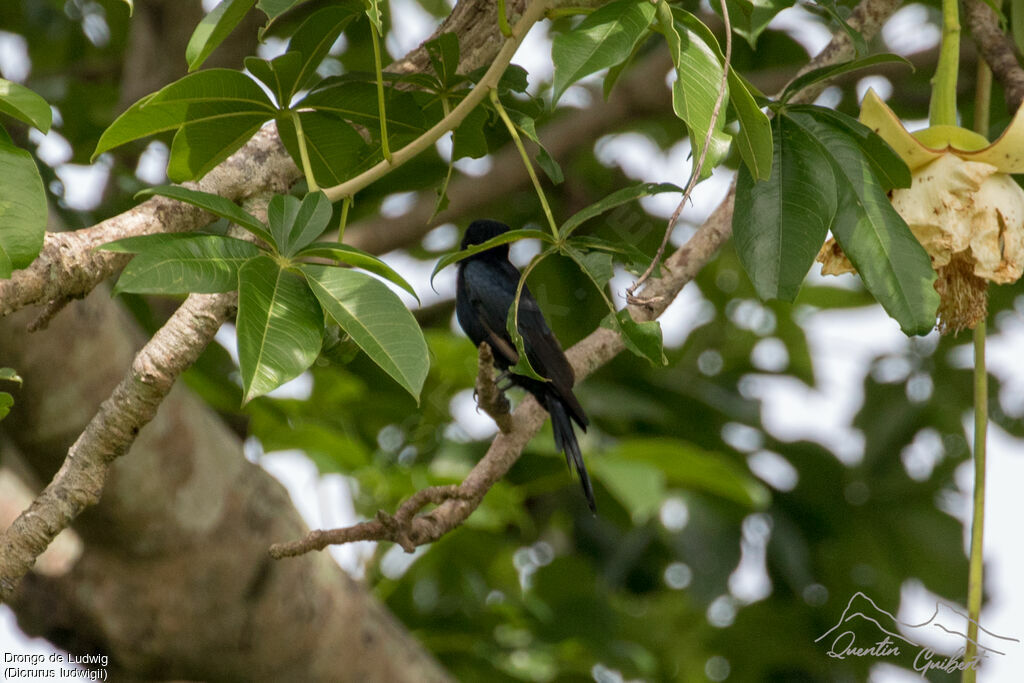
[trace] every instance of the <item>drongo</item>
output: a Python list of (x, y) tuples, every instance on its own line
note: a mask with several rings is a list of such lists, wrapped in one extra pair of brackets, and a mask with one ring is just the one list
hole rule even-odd
[[(532, 394), (550, 414), (556, 448), (565, 454), (567, 461), (577, 472), (590, 509), (596, 511), (593, 492), (572, 424), (573, 420), (585, 432), (588, 420), (572, 389), (575, 380), (573, 371), (559, 343), (546, 322), (536, 300), (524, 285), (519, 304), (518, 328), (530, 364), (536, 373), (550, 381), (542, 381), (514, 373), (508, 375), (509, 380)], [(458, 321), (470, 340), (478, 347), (484, 341), (491, 347), (496, 365), (504, 372), (519, 361), (518, 353), (507, 331), (506, 322), (513, 302), (521, 274), (509, 260), (509, 245), (503, 244), (463, 259), (458, 265), (456, 308)], [(507, 225), (492, 220), (476, 220), (468, 227), (461, 244), (462, 249), (485, 242), (509, 230)]]

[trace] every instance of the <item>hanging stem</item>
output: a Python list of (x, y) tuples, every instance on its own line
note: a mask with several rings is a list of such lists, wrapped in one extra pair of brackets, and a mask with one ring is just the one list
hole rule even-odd
[(956, 107), (957, 101), (956, 92), (959, 63), (960, 35), (959, 8), (957, 0), (942, 0), (943, 29), (941, 47), (935, 75), (932, 80), (932, 91), (929, 114), (930, 125), (956, 125)]
[(391, 162), (391, 153), (389, 148), (384, 90), (380, 42), (380, 37), (375, 23), (371, 21), (371, 33), (375, 65), (380, 126), (382, 151), (383, 156), (386, 161)]
[[(973, 450), (974, 466), (974, 477), (967, 603), (968, 609), (967, 640), (965, 646), (964, 663), (972, 663), (977, 655), (977, 643), (983, 594), (983, 552), (986, 475), (988, 392), (985, 354), (986, 324), (983, 319), (973, 330), (974, 360), (974, 446)], [(985, 136), (989, 125), (992, 73), (984, 61), (979, 61), (974, 109), (974, 130)], [(962, 675), (962, 683), (974, 683), (976, 679), (975, 666), (967, 666)]]
[(489, 94), (492, 104), (505, 124), (522, 159), (542, 205), (545, 214), (548, 220), (553, 236), (558, 240), (558, 232), (556, 223), (538, 178), (516, 128), (500, 101), (496, 90), (491, 90)]
[(347, 222), (348, 213), (353, 200), (350, 195), (343, 197), (339, 224), (338, 243), (342, 242)]
[(312, 171), (308, 153), (306, 140), (304, 134), (299, 113), (292, 110), (291, 114), (297, 138), (302, 166), (309, 192), (317, 192), (319, 189)]
[(497, 12), (498, 24), (501, 34), (507, 38), (512, 36), (512, 30), (508, 22), (506, 11), (506, 5), (505, 0), (497, 0)]

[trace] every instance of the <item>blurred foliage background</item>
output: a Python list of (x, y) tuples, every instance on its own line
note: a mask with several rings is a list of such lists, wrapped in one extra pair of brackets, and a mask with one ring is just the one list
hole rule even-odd
[[(832, 442), (788, 441), (765, 427), (766, 401), (766, 380), (786, 380), (802, 391), (820, 389), (821, 358), (813, 356), (805, 327), (822, 315), (874, 305), (853, 278), (827, 282), (813, 275), (795, 306), (759, 303), (731, 248), (726, 246), (667, 314), (666, 325), (685, 332), (669, 336), (666, 368), (623, 354), (577, 388), (593, 424), (581, 443), (597, 485), (598, 516), (591, 516), (545, 426), (506, 479), (492, 490), (466, 525), (402, 563), (398, 549), (383, 547), (361, 555), (359, 573), (391, 610), (460, 680), (865, 681), (876, 658), (833, 659), (815, 639), (830, 628), (856, 590), (895, 612), (905, 583), (912, 580), (953, 603), (965, 599), (966, 573), (962, 524), (950, 512), (964, 507), (953, 475), (969, 458), (964, 420), (971, 407), (970, 372), (960, 360), (968, 338), (915, 338), (857, 370), (863, 387), (851, 428), (864, 439), (851, 458)], [(261, 453), (300, 448), (323, 474), (343, 474), (357, 513), (372, 517), (425, 486), (458, 482), (490, 444), (455, 418), (475, 378), (476, 353), (453, 323), (452, 279), (443, 277), (417, 313), (427, 335), (433, 363), (420, 405), (343, 341), (325, 352), (311, 372), (309, 396), (258, 399), (241, 410), (236, 364), (222, 347), (211, 347), (184, 379)], [(52, 102), (60, 117), (45, 143), (12, 126), (16, 141), (38, 152), (57, 223), (66, 229), (88, 226), (131, 206), (133, 192), (158, 180), (139, 157), (160, 154), (160, 143), (142, 142), (117, 149), (86, 175), (83, 167), (102, 130), (129, 102), (184, 73), (183, 45), (202, 12), (199, 2), (139, 2), (132, 20), (119, 0), (10, 0), (0, 4), (0, 44), (26, 47), (31, 69), (19, 79), (16, 60), (0, 62), (5, 77), (22, 81)], [(566, 216), (627, 183), (635, 168), (609, 160), (603, 150), (652, 155), (652, 168), (681, 158), (682, 125), (672, 114), (666, 89), (660, 104), (611, 115), (599, 139), (573, 139), (560, 158), (567, 181), (545, 187), (556, 216)], [(906, 31), (937, 32), (937, 3), (907, 5), (898, 26), (872, 43), (875, 50), (903, 51), (918, 69), (882, 68), (873, 83), (892, 86), (891, 106), (905, 119), (924, 120), (937, 44), (906, 42)], [(809, 59), (801, 40), (837, 28), (815, 5), (804, 5), (792, 30), (769, 26), (755, 46), (735, 41), (735, 67), (765, 92), (775, 91)], [(520, 227), (542, 220), (535, 195), (521, 183), (471, 214), (456, 216), (388, 258), (426, 295), (425, 273), (456, 244), (462, 227), (484, 215)], [(603, 307), (577, 268), (549, 258), (529, 281), (565, 347), (594, 330)], [(351, 214), (355, 229), (374, 230), (382, 207), (392, 218), (416, 201), (431, 200), (447, 169), (441, 154), (432, 151), (360, 194)], [(653, 202), (595, 220), (585, 229), (653, 253), (664, 227), (664, 206)], [(393, 0), (384, 19), (421, 22), (426, 35), (450, 7), (440, 0)], [(993, 421), (1012, 435), (1024, 436), (1024, 406), (992, 379)], [(605, 106), (598, 83), (542, 118), (543, 129)], [(1023, 304), (1019, 285), (992, 290), (991, 311), (995, 338)], [(350, 30), (327, 69), (367, 69), (366, 37)], [(237, 67), (256, 47), (254, 27), (242, 27), (210, 63)], [(173, 300), (125, 297), (144, 326), (153, 331), (173, 309)], [(829, 88), (821, 100), (856, 116), (860, 74)], [(458, 171), (454, 183), (485, 188), (499, 167)], [(961, 83), (964, 98), (972, 95), (975, 54), (965, 42)], [(531, 92), (544, 94), (551, 70), (530, 72)], [(636, 61), (665, 59), (661, 41), (652, 41)], [(171, 75), (139, 67), (167, 54)], [(670, 178), (644, 178), (682, 183), (689, 166), (680, 162)], [(495, 126), (489, 148), (495, 153), (509, 142)], [(905, 453), (914, 443), (927, 464), (918, 467)], [(73, 185), (88, 177), (95, 189), (83, 198)], [(1008, 118), (997, 102), (992, 128), (1000, 130)], [(687, 2), (713, 28), (721, 19)], [(687, 237), (693, 224), (677, 228), (676, 244)], [(571, 26), (562, 18), (549, 25), (553, 33)], [(619, 303), (628, 276), (615, 279)]]

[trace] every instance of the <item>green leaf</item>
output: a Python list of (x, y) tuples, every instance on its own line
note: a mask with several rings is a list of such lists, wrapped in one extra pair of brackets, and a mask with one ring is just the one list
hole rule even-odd
[(179, 240), (190, 240), (198, 235), (205, 236), (221, 236), (210, 233), (182, 232), (180, 233), (154, 233), (127, 237), (98, 245), (94, 249), (100, 251), (107, 251), (115, 253), (135, 254)]
[(273, 240), (267, 228), (263, 223), (227, 198), (213, 194), (172, 185), (164, 185), (142, 190), (136, 194), (136, 198), (158, 195), (189, 203), (248, 230), (269, 244), (273, 244)]
[[(336, 79), (330, 79), (308, 95), (296, 106), (334, 115), (352, 123), (362, 125), (376, 134), (379, 128), (379, 114), (376, 85), (371, 82)], [(385, 99), (388, 130), (394, 134), (417, 136), (426, 130), (422, 106), (412, 93), (389, 87), (385, 87)]]
[(603, 290), (614, 275), (613, 263), (611, 254), (604, 251), (580, 252), (566, 244), (564, 248), (565, 253), (577, 263), (588, 277), (594, 284), (598, 290)]
[(760, 298), (793, 301), (825, 238), (834, 218), (837, 207), (837, 189), (831, 165), (826, 157), (827, 153), (813, 137), (782, 114), (773, 120), (774, 154), (770, 180), (757, 183), (745, 166), (739, 169), (733, 220), (733, 234), (738, 255)]
[(667, 359), (664, 353), (662, 335), (660, 324), (656, 321), (636, 322), (631, 316), (628, 310), (624, 308), (614, 314), (610, 313), (602, 320), (601, 326), (619, 332), (627, 349), (635, 355), (646, 359), (656, 365), (667, 365)]
[[(354, 169), (373, 155), (373, 150), (356, 130), (345, 121), (335, 116), (318, 111), (298, 113), (301, 120), (311, 167), (315, 178), (320, 185), (327, 187), (339, 184), (350, 178)], [(301, 168), (301, 158), (292, 116), (278, 118), (278, 129), (283, 143), (297, 165)]]
[[(537, 132), (535, 119), (527, 114), (514, 108), (515, 104), (510, 105), (503, 104), (510, 118), (520, 132), (537, 145), (538, 149), (536, 160), (553, 184), (557, 185), (565, 180), (560, 166), (544, 147)], [(513, 103), (519, 103), (515, 99)]]
[(375, 363), (386, 372), (418, 401), (429, 367), (428, 349), (421, 330), (414, 317), (393, 292), (375, 278), (347, 268), (309, 264), (302, 264), (300, 268), (323, 308)]
[(939, 297), (933, 286), (935, 275), (929, 256), (891, 205), (883, 187), (875, 178), (872, 165), (865, 156), (856, 139), (842, 127), (834, 127), (804, 111), (789, 111), (785, 114), (817, 140), (828, 155), (836, 179), (838, 192), (838, 208), (832, 231), (837, 241), (859, 273), (866, 287), (907, 334), (927, 334), (934, 326)]
[(269, 392), (300, 374), (311, 365), (319, 353), (324, 331), (322, 311), (306, 283), (298, 276), (283, 269), (269, 256), (256, 256), (239, 269), (239, 303), (237, 317), (238, 350), (245, 402)]
[(17, 373), (13, 368), (7, 367), (0, 367), (0, 381), (8, 381), (13, 382), (21, 386), (23, 382), (22, 378)]
[(124, 292), (145, 294), (213, 293), (232, 291), (238, 288), (238, 271), (243, 264), (261, 254), (261, 250), (252, 243), (226, 236), (185, 234), (168, 239), (169, 235), (159, 234), (132, 238), (131, 248), (140, 250), (123, 271), (114, 290), (114, 294)]
[(167, 173), (169, 179), (175, 182), (183, 182), (199, 179), (240, 148), (256, 133), (267, 119), (266, 113), (231, 114), (223, 118), (213, 118), (186, 124), (180, 128), (175, 135), (171, 145)]
[(9, 278), (13, 271), (28, 266), (36, 257), (42, 248), (47, 222), (47, 201), (42, 179), (31, 153), (0, 140), (0, 166), (3, 170), (3, 180), (0, 184), (0, 279)]
[(532, 229), (518, 229), (507, 231), (479, 245), (473, 245), (466, 249), (448, 254), (440, 259), (434, 269), (430, 278), (432, 282), (436, 274), (448, 266), (458, 262), (472, 255), (485, 251), (490, 248), (522, 239), (537, 239), (549, 243), (553, 243), (553, 237), (549, 232)]
[(288, 250), (285, 256), (290, 256), (309, 245), (326, 230), (332, 217), (333, 209), (331, 202), (321, 190), (306, 195), (302, 201), (297, 215), (288, 237)]
[(454, 32), (446, 32), (424, 44), (438, 80), (442, 87), (447, 89), (463, 80), (457, 73), (460, 57), (460, 51), (458, 37)]
[(257, 8), (264, 12), (271, 21), (294, 7), (307, 1), (308, 0), (259, 0), (256, 4)]
[(240, 72), (227, 69), (209, 69), (190, 74), (167, 86), (156, 93), (140, 99), (112, 123), (103, 133), (92, 156), (93, 160), (103, 152), (131, 141), (157, 133), (177, 129), (187, 123), (196, 124), (206, 121), (238, 121), (247, 128), (251, 127), (251, 119), (258, 118), (265, 121), (275, 116), (277, 109), (256, 82)]
[(663, 472), (653, 464), (625, 459), (613, 453), (606, 453), (589, 460), (588, 467), (596, 480), (600, 482), (627, 511), (633, 524), (642, 524), (657, 514), (664, 500), (666, 489), (666, 478)]
[(371, 272), (397, 285), (406, 291), (419, 302), (419, 298), (412, 286), (386, 263), (376, 256), (354, 247), (334, 242), (316, 242), (304, 248), (295, 255), (299, 257), (315, 257), (330, 258)]
[(308, 194), (302, 200), (290, 195), (274, 195), (268, 205), (267, 212), (269, 228), (279, 252), (286, 257), (291, 257), (302, 248), (308, 245), (325, 231), (332, 215), (332, 206), (324, 193), (320, 191)]
[(469, 113), (458, 127), (453, 132), (451, 157), (452, 161), (467, 157), (476, 159), (486, 156), (489, 150), (485, 129), (490, 114), (488, 109), (483, 106), (478, 106)]
[(885, 190), (911, 187), (912, 175), (906, 163), (877, 133), (850, 116), (834, 110), (812, 105), (803, 105), (789, 109), (804, 112), (828, 125), (842, 130), (856, 141), (872, 167), (874, 174), (882, 184)]
[(773, 166), (773, 152), (772, 129), (768, 117), (758, 106), (743, 80), (731, 67), (729, 73), (730, 100), (739, 122), (739, 131), (735, 137), (737, 148), (744, 163), (756, 180), (767, 180)]
[(667, 192), (684, 192), (680, 187), (670, 183), (639, 183), (611, 193), (601, 200), (577, 212), (562, 224), (559, 228), (559, 235), (562, 239), (566, 239), (583, 223), (613, 208), (646, 196)]
[(255, 0), (223, 0), (202, 19), (194, 30), (186, 48), (186, 57), (189, 72), (195, 71), (235, 28), (253, 6)]
[(668, 486), (706, 492), (757, 510), (766, 507), (770, 501), (770, 492), (746, 470), (738, 465), (723, 454), (705, 451), (683, 441), (666, 438), (635, 438), (621, 441), (618, 448), (601, 458), (594, 458), (595, 462), (611, 455), (631, 463), (644, 463), (657, 467), (664, 475)]
[[(794, 0), (725, 0), (733, 30), (747, 41), (751, 48), (755, 50), (758, 37), (778, 13), (794, 4)], [(720, 5), (712, 2), (712, 10), (720, 14)]]
[(855, 59), (839, 64), (821, 67), (802, 74), (787, 85), (780, 98), (780, 102), (785, 103), (801, 90), (815, 83), (830, 79), (842, 74), (870, 67), (875, 65), (895, 62), (905, 64), (913, 71), (913, 64), (901, 56), (890, 53), (883, 53)]
[(303, 88), (308, 88), (317, 77), (316, 70), (346, 25), (363, 12), (360, 3), (353, 0), (347, 0), (323, 8), (310, 15), (295, 32), (288, 45), (288, 51), (297, 51), (303, 56), (303, 63), (289, 89), (290, 95)]
[(378, 35), (383, 35), (383, 25), (380, 4), (380, 0), (363, 0), (366, 6), (365, 13), (376, 30)]
[[(638, 274), (644, 272), (651, 262), (651, 257), (645, 254), (632, 242), (621, 242), (607, 240), (590, 235), (576, 235), (567, 240), (567, 244), (577, 249), (588, 251), (603, 251), (609, 253), (631, 273)], [(651, 273), (657, 277), (657, 269)]]
[(11, 408), (14, 404), (14, 400), (12, 395), (6, 392), (0, 392), (0, 420), (4, 419), (9, 413)]
[(52, 112), (50, 106), (45, 99), (26, 87), (8, 80), (0, 78), (0, 111), (36, 128), (45, 134), (49, 131), (52, 121)]
[(134, 0), (121, 0), (128, 6), (129, 10), (129, 16), (133, 16), (134, 6)]
[(850, 39), (855, 51), (855, 55), (862, 55), (866, 54), (868, 50), (866, 41), (863, 35), (857, 30), (852, 27), (841, 14), (835, 0), (818, 0), (815, 5), (824, 10), (840, 27), (847, 35)]
[[(711, 124), (723, 72), (722, 64), (716, 55), (717, 47), (713, 49), (700, 35), (683, 21), (677, 21), (676, 16), (687, 21), (693, 16), (681, 10), (673, 10), (665, 0), (659, 0), (657, 11), (659, 24), (668, 44), (677, 76), (672, 88), (674, 113), (689, 127), (694, 163), (699, 159)], [(726, 117), (720, 113), (715, 123), (714, 146), (706, 156), (704, 165), (700, 170), (700, 177), (706, 177), (717, 162), (723, 145), (730, 137), (721, 131)]]
[(570, 85), (586, 76), (624, 61), (629, 57), (636, 45), (646, 33), (655, 15), (655, 7), (647, 0), (614, 0), (591, 13), (572, 31), (558, 35), (553, 39), (552, 52), (554, 70), (552, 107)]
[(298, 52), (290, 51), (276, 57), (270, 61), (264, 60), (257, 57), (245, 57), (244, 64), (247, 70), (255, 77), (266, 85), (273, 92), (279, 107), (284, 108), (288, 107), (292, 98), (294, 85), (298, 78), (303, 65), (303, 56)]

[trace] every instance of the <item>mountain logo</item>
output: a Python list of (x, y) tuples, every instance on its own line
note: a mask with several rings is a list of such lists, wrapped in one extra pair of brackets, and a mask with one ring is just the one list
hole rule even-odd
[[(828, 646), (826, 655), (838, 659), (862, 657), (885, 658), (906, 662), (923, 675), (932, 670), (953, 673), (969, 669), (976, 670), (982, 661), (994, 655), (1005, 655), (1010, 648), (1020, 644), (1020, 639), (996, 634), (978, 625), (975, 656), (965, 659), (966, 625), (970, 620), (968, 616), (945, 602), (937, 601), (933, 614), (924, 622), (917, 624), (902, 622), (891, 613), (883, 609), (863, 592), (858, 591), (851, 597), (838, 622), (814, 641)], [(953, 652), (948, 655), (941, 652)]]

